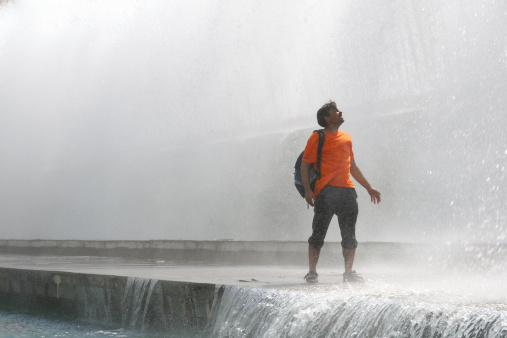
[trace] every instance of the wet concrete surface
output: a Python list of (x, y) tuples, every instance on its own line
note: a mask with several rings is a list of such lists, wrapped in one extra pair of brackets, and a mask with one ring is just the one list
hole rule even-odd
[(311, 292), (349, 292), (395, 298), (401, 298), (434, 303), (446, 303), (484, 306), (507, 310), (507, 289), (505, 285), (506, 273), (466, 273), (430, 270), (418, 267), (360, 264), (357, 271), (364, 277), (365, 282), (360, 285), (343, 284), (341, 267), (319, 269), (319, 285), (306, 284), (303, 278), (307, 271), (305, 266), (211, 265), (204, 262), (175, 262), (167, 260), (139, 260), (109, 257), (67, 256), (37, 256), (0, 254), (0, 267), (16, 269), (38, 270), (131, 277), (137, 277), (169, 281), (270, 288), (281, 289), (307, 290)]
[[(103, 274), (119, 276), (147, 278), (161, 280), (230, 285), (246, 285), (250, 286), (277, 285), (295, 285), (304, 284), (304, 276), (306, 272), (305, 267), (288, 267), (251, 265), (247, 266), (213, 265), (197, 261), (185, 263), (161, 260), (139, 260), (110, 257), (66, 256), (39, 256), (17, 255), (0, 255), (0, 267), (20, 269), (54, 271), (93, 274)], [(324, 283), (336, 283), (341, 281), (341, 273), (336, 269), (325, 269), (320, 281)]]

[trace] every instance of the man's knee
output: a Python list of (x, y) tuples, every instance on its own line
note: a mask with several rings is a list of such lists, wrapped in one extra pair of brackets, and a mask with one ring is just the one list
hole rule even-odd
[(323, 247), (324, 243), (324, 238), (316, 238), (313, 236), (311, 236), (308, 240), (309, 245), (314, 248), (316, 249), (320, 249)]
[(341, 244), (342, 248), (347, 249), (356, 249), (358, 245), (358, 244), (357, 240), (353, 237), (348, 237), (350, 238), (343, 238)]

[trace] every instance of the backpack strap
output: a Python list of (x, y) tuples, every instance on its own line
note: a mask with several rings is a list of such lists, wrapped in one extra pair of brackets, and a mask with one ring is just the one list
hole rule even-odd
[(317, 157), (317, 168), (316, 172), (317, 176), (317, 180), (321, 179), (321, 164), (322, 150), (324, 145), (325, 137), (324, 131), (321, 128), (320, 130), (316, 130), (316, 131), (319, 135), (319, 139)]

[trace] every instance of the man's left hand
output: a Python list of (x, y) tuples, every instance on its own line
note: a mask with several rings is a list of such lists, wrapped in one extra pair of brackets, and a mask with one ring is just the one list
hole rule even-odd
[(380, 203), (381, 199), (381, 193), (377, 190), (373, 188), (369, 188), (371, 189), (367, 189), (368, 192), (371, 198), (371, 203), (372, 201), (375, 205), (376, 204)]

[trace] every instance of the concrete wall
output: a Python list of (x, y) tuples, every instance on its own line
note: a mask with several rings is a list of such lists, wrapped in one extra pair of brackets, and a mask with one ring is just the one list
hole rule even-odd
[[(88, 241), (66, 240), (0, 240), (0, 253), (39, 255), (71, 255), (94, 256), (108, 256), (129, 258), (150, 259), (160, 258), (165, 260), (180, 261), (192, 261), (219, 262), (223, 264), (257, 264), (307, 266), (307, 242), (245, 241), (166, 241), (161, 240), (145, 241)], [(406, 256), (409, 251), (413, 251), (413, 245), (390, 243), (373, 243), (360, 243), (356, 259), (390, 259)], [(321, 254), (319, 266), (338, 266), (343, 264), (341, 256), (341, 244), (334, 242), (327, 242)]]
[(194, 261), (217, 262), (224, 264), (271, 264), (275, 262), (286, 264), (297, 264), (306, 263), (307, 258), (307, 244), (303, 242), (258, 242), (236, 241), (165, 241), (161, 240), (145, 241), (88, 241), (66, 240), (0, 240), (0, 253), (39, 255), (58, 255), (107, 256), (145, 259), (160, 259), (176, 261)]
[(0, 247), (23, 248), (39, 249), (48, 248), (101, 250), (106, 249), (125, 249), (134, 250), (138, 249), (181, 250), (202, 250), (228, 252), (255, 251), (272, 252), (286, 251), (291, 251), (295, 252), (300, 250), (302, 244), (306, 244), (306, 242), (287, 242), (265, 241), (200, 241), (178, 240), (161, 240), (139, 241), (94, 241), (72, 240), (0, 240)]
[[(215, 286), (211, 284), (201, 284), (182, 282), (154, 281), (114, 276), (71, 273), (0, 268), (0, 302), (5, 305), (17, 306), (28, 309), (61, 315), (68, 318), (80, 318), (88, 321), (114, 325), (135, 330), (166, 330), (172, 327), (196, 326), (204, 328), (210, 315), (215, 293)], [(132, 306), (140, 307), (136, 313), (147, 314), (142, 316), (132, 316), (135, 311)], [(130, 282), (130, 292), (126, 292)], [(145, 287), (150, 283), (150, 289)]]

